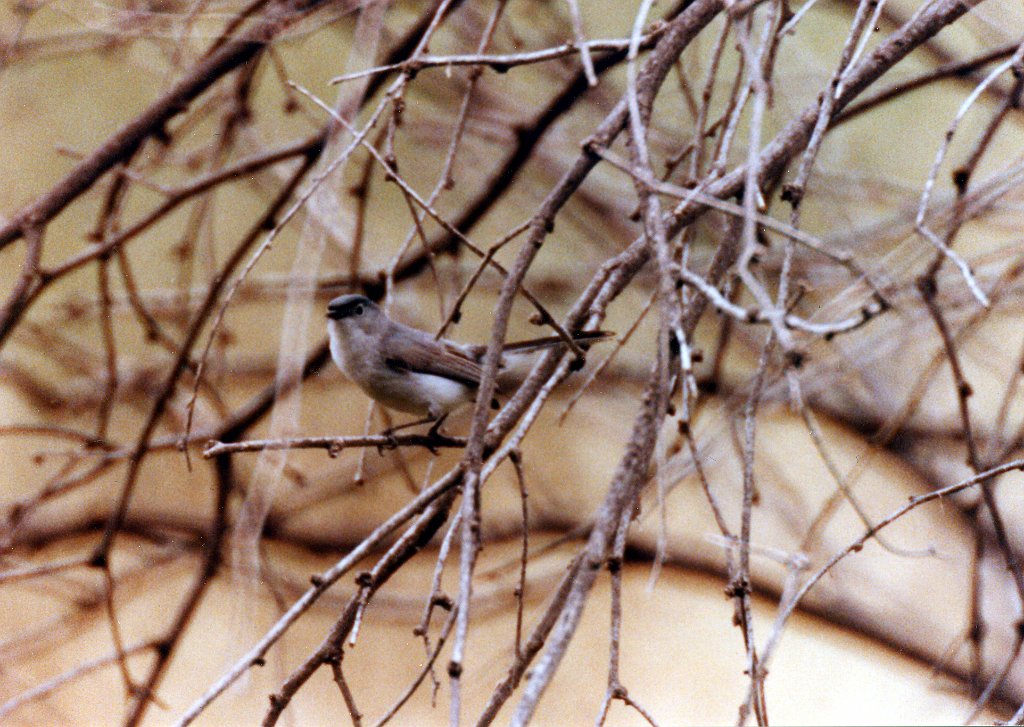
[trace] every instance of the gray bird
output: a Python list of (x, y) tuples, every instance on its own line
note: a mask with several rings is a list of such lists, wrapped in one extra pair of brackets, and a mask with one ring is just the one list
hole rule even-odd
[[(374, 400), (392, 409), (425, 417), (418, 423), (435, 422), (430, 432), (435, 435), (443, 419), (454, 410), (473, 401), (482, 376), (481, 365), (487, 346), (459, 344), (445, 339), (436, 339), (428, 333), (391, 320), (372, 300), (360, 294), (342, 295), (330, 301), (327, 311), (330, 350), (334, 361), (344, 374)], [(497, 383), (499, 392), (510, 389), (522, 379), (522, 363), (529, 363), (538, 351), (567, 345), (560, 337), (553, 336), (504, 345)], [(573, 338), (583, 346), (614, 335), (603, 331), (573, 333)]]

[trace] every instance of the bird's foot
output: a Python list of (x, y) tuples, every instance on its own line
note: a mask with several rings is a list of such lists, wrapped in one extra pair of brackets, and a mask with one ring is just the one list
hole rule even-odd
[(448, 444), (453, 440), (441, 431), (441, 427), (447, 417), (447, 412), (433, 419), (433, 423), (426, 434), (427, 441), (423, 445), (434, 455), (439, 454), (438, 449), (433, 442)]
[(386, 441), (376, 446), (379, 456), (384, 456), (385, 450), (393, 450), (398, 448), (399, 444), (395, 434), (398, 428), (389, 428), (382, 431), (379, 435), (386, 439)]

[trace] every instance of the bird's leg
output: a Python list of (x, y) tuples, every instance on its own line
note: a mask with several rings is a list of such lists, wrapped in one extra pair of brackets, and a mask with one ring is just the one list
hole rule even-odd
[(392, 437), (394, 433), (406, 429), (426, 423), (429, 423), (435, 421), (435, 417), (428, 416), (424, 418), (403, 424), (387, 428), (381, 434), (384, 436)]
[(447, 411), (434, 419), (434, 422), (428, 431), (427, 436), (431, 438), (446, 438), (448, 437), (440, 432), (440, 428), (448, 416)]

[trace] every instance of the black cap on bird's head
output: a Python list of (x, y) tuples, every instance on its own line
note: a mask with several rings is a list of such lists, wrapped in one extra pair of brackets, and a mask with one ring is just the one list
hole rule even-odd
[(340, 320), (355, 316), (360, 316), (369, 310), (375, 309), (376, 305), (370, 299), (363, 295), (357, 294), (349, 294), (335, 298), (329, 302), (327, 310), (327, 318), (335, 320)]

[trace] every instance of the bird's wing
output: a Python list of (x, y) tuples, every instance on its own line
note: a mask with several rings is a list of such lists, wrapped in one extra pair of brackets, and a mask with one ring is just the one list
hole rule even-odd
[(422, 331), (406, 327), (404, 331), (394, 330), (382, 338), (381, 351), (386, 364), (394, 370), (430, 374), (458, 381), (472, 387), (478, 386), (482, 373), (481, 367), (460, 348), (448, 342), (435, 340)]

